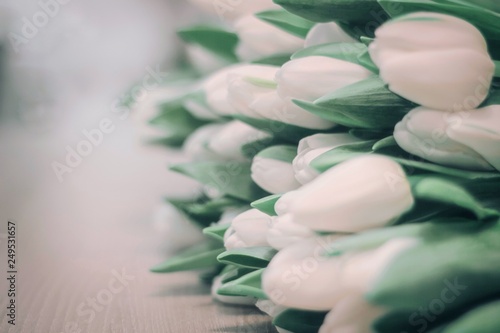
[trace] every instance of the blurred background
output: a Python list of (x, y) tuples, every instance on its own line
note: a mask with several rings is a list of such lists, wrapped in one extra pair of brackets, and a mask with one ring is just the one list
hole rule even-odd
[[(164, 300), (172, 288), (163, 286), (169, 278), (152, 276), (147, 269), (164, 259), (166, 253), (187, 241), (171, 222), (179, 217), (162, 205), (162, 197), (172, 193), (189, 195), (196, 191), (196, 184), (167, 171), (168, 164), (182, 162), (181, 153), (145, 144), (143, 138), (152, 133), (145, 121), (153, 114), (152, 108), (139, 107), (129, 114), (116, 107), (133, 85), (147, 78), (154, 78), (140, 96), (142, 105), (156, 99), (161, 80), (183, 56), (174, 28), (202, 19), (186, 1), (151, 0), (55, 1), (3, 0), (0, 5), (0, 237), (2, 262), (5, 257), (5, 243), (7, 220), (16, 221), (19, 271), (18, 327), (7, 326), (3, 296), (0, 324), (2, 332), (80, 332), (66, 327), (76, 321), (85, 332), (152, 332), (161, 327), (167, 327), (164, 308), (179, 306), (170, 314), (180, 320), (189, 314), (178, 299), (170, 303)], [(135, 285), (122, 294), (116, 295), (111, 306), (98, 314), (95, 321), (84, 320), (76, 311), (80, 304), (103, 289), (114, 272), (123, 270), (134, 277)], [(183, 276), (180, 283), (173, 277), (174, 288), (180, 293), (208, 294), (207, 290), (199, 290), (197, 279)], [(122, 312), (134, 304), (143, 304), (133, 313), (145, 316), (144, 321), (133, 319), (135, 326), (106, 319), (114, 311), (122, 321), (131, 316)], [(102, 128), (103, 121), (108, 132), (93, 137), (96, 143), (89, 147), (81, 145), (88, 135)], [(73, 164), (68, 168), (68, 155), (81, 147), (87, 156), (69, 157)], [(143, 305), (144, 297), (153, 297), (150, 304)], [(179, 242), (168, 242), (169, 237)], [(2, 294), (5, 283), (2, 277)], [(208, 295), (205, 303), (211, 303)]]

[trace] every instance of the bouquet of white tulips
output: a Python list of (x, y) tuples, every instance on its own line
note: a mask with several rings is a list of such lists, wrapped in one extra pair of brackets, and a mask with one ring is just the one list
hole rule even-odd
[(202, 185), (192, 198), (168, 201), (197, 226), (206, 239), (151, 269), (159, 273), (201, 269), (203, 279), (211, 283), (214, 300), (230, 304), (254, 305), (271, 316), (279, 332), (366, 333), (373, 332), (500, 333), (500, 133), (500, 54), (500, 7), (495, 1), (447, 0), (304, 0), (215, 1), (193, 0), (193, 4), (219, 18), (222, 24), (187, 27), (178, 32), (186, 43), (189, 83), (179, 95), (161, 102), (152, 123), (167, 133), (159, 141), (183, 149), (191, 162), (171, 166), (173, 170), (198, 181)]

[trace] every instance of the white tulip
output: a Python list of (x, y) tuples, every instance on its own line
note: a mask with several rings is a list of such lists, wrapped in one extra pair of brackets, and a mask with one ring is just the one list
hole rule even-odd
[(242, 16), (258, 12), (269, 9), (280, 8), (272, 2), (272, 0), (223, 0), (191, 0), (189, 1), (208, 13), (216, 16), (221, 19), (233, 20)]
[(236, 113), (235, 108), (228, 102), (228, 87), (229, 85), (228, 80), (236, 75), (240, 75), (257, 78), (264, 77), (272, 70), (277, 68), (276, 66), (245, 64), (239, 64), (237, 65), (230, 66), (216, 72), (207, 78), (203, 84), (203, 89), (205, 93), (207, 103), (214, 112), (220, 115), (232, 115)]
[(241, 114), (253, 118), (261, 118), (263, 117), (250, 108), (251, 103), (259, 97), (275, 90), (276, 85), (274, 79), (279, 67), (269, 66), (264, 68), (259, 72), (259, 76), (251, 75), (243, 75), (235, 73), (230, 73), (227, 78), (228, 82), (228, 100), (233, 108), (235, 113)]
[(394, 137), (400, 147), (412, 154), (436, 163), (459, 168), (477, 170), (500, 170), (500, 105), (492, 105), (465, 113), (448, 113), (419, 107), (409, 112), (395, 128)]
[(300, 127), (312, 129), (323, 130), (332, 128), (336, 125), (329, 121), (323, 119), (301, 108), (290, 101), (281, 99), (275, 90), (266, 94), (260, 96), (248, 107), (254, 112), (258, 114), (263, 118), (272, 120)]
[(274, 217), (272, 217), (272, 223), (270, 228), (267, 234), (267, 241), (271, 247), (280, 250), (291, 245), (308, 238), (312, 238), (316, 236), (315, 232), (309, 228), (300, 224), (294, 222), (290, 214), (285, 214), (285, 215)]
[(213, 151), (208, 149), (207, 145), (211, 138), (222, 130), (226, 126), (223, 124), (216, 123), (203, 126), (194, 131), (186, 140), (183, 145), (183, 150), (187, 155), (190, 158), (195, 161), (215, 160), (219, 160), (220, 156)]
[(292, 202), (289, 210), (293, 217), (294, 222), (307, 226), (314, 230), (321, 231), (344, 232), (355, 232), (387, 225), (412, 207), (414, 200), (412, 196), (410, 185), (401, 166), (389, 158), (378, 155), (365, 155), (344, 162), (332, 168), (301, 188), (300, 193)]
[(256, 209), (251, 209), (238, 215), (231, 223), (231, 225), (224, 235), (224, 245), (228, 250), (238, 248), (261, 246), (268, 246), (266, 236), (271, 223), (271, 217), (264, 213)]
[(223, 58), (218, 56), (202, 47), (198, 45), (194, 44), (186, 44), (186, 54), (189, 61), (192, 66), (202, 74), (207, 74), (224, 67), (230, 65), (229, 61)]
[(350, 85), (365, 79), (374, 74), (363, 66), (346, 61), (323, 56), (310, 56), (291, 60), (283, 65), (276, 75), (276, 81), (278, 85), (278, 93), (281, 98), (286, 99), (296, 99), (300, 100), (313, 101), (340, 88)]
[(276, 159), (270, 156), (259, 154), (253, 158), (251, 169), (251, 179), (260, 187), (270, 193), (275, 194), (285, 193), (297, 189), (300, 185), (295, 178), (294, 172), (291, 161), (287, 161)]
[(380, 76), (389, 86), (392, 91), (407, 99), (421, 105), (434, 109), (457, 112), (476, 108), (487, 96), (494, 72), (495, 66), (488, 53), (486, 42), (479, 30), (469, 23), (463, 20), (452, 16), (435, 13), (412, 13), (388, 22), (375, 31), (375, 41), (371, 43), (369, 49), (371, 57), (380, 70)]
[(315, 158), (334, 148), (347, 144), (363, 141), (347, 133), (336, 133), (334, 134), (317, 134), (304, 138), (299, 142), (297, 155), (293, 161), (293, 167), (297, 181), (302, 184), (305, 184), (310, 182), (318, 176), (319, 176), (319, 172), (311, 167), (310, 164)]
[(254, 297), (244, 296), (231, 296), (221, 295), (216, 292), (222, 285), (222, 276), (216, 276), (213, 281), (211, 288), (211, 292), (212, 298), (220, 302), (225, 304), (236, 305), (253, 305), (256, 303), (256, 299)]
[(329, 43), (341, 42), (348, 43), (357, 43), (358, 41), (349, 35), (335, 22), (331, 22), (327, 23), (319, 23), (314, 26), (309, 32), (306, 37), (304, 45), (305, 48), (313, 46), (318, 45)]
[(253, 15), (246, 15), (235, 22), (234, 28), (239, 38), (239, 43), (236, 49), (236, 53), (241, 61), (253, 61), (262, 58), (275, 55), (291, 54), (297, 51), (303, 47), (304, 40), (288, 33), (270, 24), (259, 19)]
[(327, 315), (318, 333), (376, 333), (372, 326), (375, 321), (387, 313), (387, 310), (371, 304), (366, 301), (362, 295), (358, 294), (352, 294), (340, 300), (335, 306)]
[(274, 209), (277, 215), (280, 216), (284, 215), (289, 213), (289, 208), (290, 210), (291, 205), (295, 199), (296, 198), (300, 196), (300, 191), (298, 190), (294, 190), (296, 191), (290, 191), (282, 195), (276, 202), (274, 206)]
[(282, 306), (300, 309), (319, 311), (328, 311), (335, 308), (346, 297), (353, 295), (366, 295), (377, 279), (384, 271), (388, 265), (403, 252), (416, 244), (414, 239), (403, 238), (392, 240), (377, 248), (361, 252), (350, 252), (332, 257), (326, 257), (322, 255), (339, 236), (328, 236), (304, 240), (283, 249), (275, 255), (264, 272), (261, 285), (271, 301)]
[(222, 158), (238, 160), (242, 161), (247, 159), (242, 152), (242, 146), (248, 143), (271, 137), (268, 133), (259, 130), (244, 123), (235, 120), (225, 124), (217, 133), (215, 133), (209, 141), (207, 146), (210, 151), (212, 151)]

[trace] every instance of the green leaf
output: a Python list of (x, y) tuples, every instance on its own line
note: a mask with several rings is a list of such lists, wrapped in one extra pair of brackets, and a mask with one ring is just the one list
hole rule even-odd
[(292, 163), (297, 154), (297, 147), (289, 145), (276, 145), (278, 146), (273, 146), (265, 149), (258, 153), (256, 156), (264, 158), (272, 159), (281, 161), (289, 163)]
[(392, 128), (412, 109), (416, 107), (416, 105), (391, 92), (383, 81), (377, 75), (337, 90), (332, 93), (322, 97), (313, 103), (319, 107), (321, 111), (314, 113), (327, 119), (328, 115), (338, 113), (346, 117), (357, 120), (365, 124), (364, 128), (374, 128), (379, 129)]
[(497, 266), (500, 261), (500, 225), (497, 221), (493, 223), (453, 223), (435, 224), (433, 228), (426, 230), (417, 237), (418, 242), (395, 257), (391, 261), (381, 272), (369, 292), (365, 297), (370, 303), (393, 309), (401, 309), (416, 310), (420, 307), (428, 308), (435, 298), (441, 299), (444, 290), (455, 296), (453, 302), (447, 302), (442, 315), (444, 316), (462, 307), (500, 293), (500, 271)]
[(277, 252), (276, 250), (270, 247), (250, 247), (248, 248), (240, 248), (236, 249), (228, 250), (220, 254), (217, 258), (220, 263), (226, 264), (233, 265), (237, 267), (246, 268), (258, 269), (267, 267), (269, 262)]
[(199, 246), (193, 247), (169, 259), (162, 263), (151, 268), (151, 272), (158, 273), (168, 273), (182, 271), (192, 270), (211, 267), (218, 265), (217, 256), (225, 250), (224, 248), (213, 248), (213, 244), (207, 243)]
[(277, 214), (275, 211), (274, 207), (277, 201), (281, 198), (282, 194), (275, 194), (277, 195), (272, 195), (262, 198), (251, 203), (251, 207), (258, 209), (258, 210), (271, 216), (276, 216)]
[(373, 63), (368, 62), (361, 57), (368, 52), (367, 47), (361, 43), (329, 43), (325, 44), (317, 45), (302, 49), (292, 55), (291, 59), (296, 59), (313, 56), (324, 56), (354, 63), (365, 67), (377, 73), (379, 69), (373, 67)]
[(374, 73), (378, 74), (379, 72), (379, 70), (377, 66), (373, 61), (369, 53), (368, 49), (366, 50), (358, 56), (358, 58), (359, 64), (360, 64)]
[[(412, 185), (412, 193), (416, 199), (420, 199), (438, 202), (462, 208), (473, 213), (478, 220), (482, 220), (500, 217), (500, 214), (497, 210), (486, 208), (469, 193), (466, 189), (455, 182), (451, 179), (441, 178), (434, 176), (416, 176), (409, 179)], [(499, 184), (497, 188), (500, 188), (500, 182)]]
[(206, 235), (214, 239), (219, 241), (224, 242), (224, 235), (230, 225), (226, 224), (227, 225), (216, 225), (204, 228), (202, 232)]
[(375, 22), (374, 12), (380, 17), (384, 12), (376, 0), (295, 0), (274, 0), (275, 3), (281, 6), (290, 12), (315, 22), (326, 22), (336, 20), (347, 22)]
[(372, 150), (376, 152), (376, 151), (390, 147), (397, 146), (397, 143), (392, 135), (378, 141), (373, 145)]
[(364, 141), (340, 146), (328, 151), (317, 157), (310, 163), (310, 166), (319, 172), (324, 172), (338, 164), (348, 160), (355, 157), (371, 153), (373, 145), (378, 141), (375, 140), (367, 140), (369, 141)]
[(159, 111), (157, 115), (149, 121), (150, 124), (161, 129), (166, 132), (165, 142), (171, 143), (176, 146), (180, 144), (195, 130), (199, 127), (207, 124), (207, 122), (199, 119), (190, 114), (183, 106), (184, 101), (184, 97), (181, 97), (162, 103), (158, 105)]
[(249, 159), (253, 159), (259, 152), (267, 148), (272, 146), (281, 145), (285, 143), (283, 139), (277, 138), (273, 136), (269, 137), (268, 137), (248, 143), (244, 145), (243, 145), (241, 149), (245, 157)]
[(290, 60), (291, 55), (275, 55), (267, 57), (266, 57), (255, 60), (250, 63), (267, 65), (278, 66), (282, 67), (281, 66)]
[(443, 333), (483, 333), (500, 332), (500, 300), (496, 300), (479, 305), (453, 321), (444, 329)]
[(254, 269), (242, 268), (230, 265), (226, 265), (225, 267), (226, 267), (221, 274), (221, 282), (222, 284), (230, 282), (235, 280), (249, 273), (254, 271)]
[(348, 133), (352, 135), (363, 140), (369, 140), (386, 138), (388, 136), (392, 135), (392, 130), (388, 130), (368, 129), (350, 129)]
[(245, 205), (244, 201), (229, 197), (223, 197), (214, 199), (210, 199), (203, 196), (195, 200), (189, 199), (183, 199), (167, 198), (166, 200), (177, 209), (199, 225), (202, 228), (208, 227), (212, 223), (218, 221), (225, 209), (232, 207), (240, 207)]
[(310, 129), (288, 124), (282, 122), (269, 119), (260, 119), (252, 118), (241, 115), (234, 115), (234, 118), (243, 122), (251, 126), (271, 134), (274, 136), (287, 142), (298, 143), (302, 138), (318, 133), (324, 133), (331, 132), (334, 130), (328, 131), (323, 131)]
[(272, 10), (267, 10), (258, 13), (254, 15), (261, 20), (271, 24), (284, 31), (301, 38), (305, 38), (312, 27), (315, 23), (310, 21), (282, 9), (274, 9)]
[(267, 299), (266, 295), (262, 289), (261, 284), (261, 280), (264, 269), (260, 269), (247, 274), (239, 278), (222, 285), (217, 291), (218, 294), (226, 296), (245, 296), (254, 297), (260, 299)]
[(172, 166), (171, 170), (181, 173), (198, 181), (205, 185), (229, 196), (249, 202), (253, 201), (266, 195), (267, 193), (256, 185), (252, 180), (250, 174), (251, 163), (249, 162), (225, 161), (227, 162), (201, 162), (182, 164)]
[(227, 31), (217, 27), (205, 26), (193, 26), (195, 27), (185, 28), (178, 31), (179, 37), (184, 41), (191, 44), (196, 44), (219, 56), (224, 58), (227, 60), (235, 62), (238, 60), (235, 51), (238, 41), (238, 37), (235, 33)]
[(317, 333), (323, 322), (327, 312), (322, 312), (308, 311), (292, 309), (286, 309), (275, 317), (273, 320), (273, 324), (278, 327), (285, 330), (296, 333)]

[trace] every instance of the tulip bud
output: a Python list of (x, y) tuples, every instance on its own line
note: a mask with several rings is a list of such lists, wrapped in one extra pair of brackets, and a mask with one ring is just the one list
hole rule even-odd
[(315, 158), (332, 149), (343, 145), (361, 141), (361, 140), (347, 133), (341, 133), (337, 134), (317, 134), (304, 138), (299, 142), (297, 155), (293, 161), (293, 167), (297, 181), (302, 184), (308, 183), (319, 176), (319, 172), (311, 167), (310, 164)]
[(240, 64), (227, 67), (213, 74), (205, 80), (203, 87), (206, 97), (207, 103), (214, 112), (220, 115), (231, 115), (236, 113), (234, 106), (228, 102), (228, 79), (237, 75), (246, 76), (255, 78), (266, 77), (270, 71), (277, 68), (276, 66), (245, 64)]
[(306, 37), (304, 45), (305, 48), (313, 46), (318, 45), (329, 43), (339, 42), (354, 43), (359, 42), (349, 35), (335, 22), (330, 22), (328, 23), (319, 23), (314, 26), (309, 32)]
[(486, 42), (480, 31), (468, 22), (452, 16), (435, 13), (413, 13), (399, 17), (385, 24), (375, 31), (375, 41), (370, 44), (369, 51), (372, 59), (379, 68), (381, 77), (389, 86), (390, 90), (411, 101), (432, 109), (451, 111), (471, 110), (480, 105), (487, 96), (494, 72), (495, 66), (488, 53)]
[(291, 54), (297, 51), (303, 47), (304, 40), (288, 33), (272, 25), (257, 18), (253, 15), (246, 15), (235, 22), (234, 27), (239, 39), (239, 43), (235, 52), (242, 61), (253, 61), (258, 59), (275, 55)]
[(267, 234), (267, 240), (270, 246), (278, 250), (280, 250), (293, 244), (308, 238), (312, 238), (316, 236), (316, 233), (307, 227), (293, 222), (292, 216), (290, 214), (286, 214), (281, 216), (276, 217), (272, 217), (272, 223), (270, 228)]
[(239, 121), (231, 121), (221, 128), (218, 133), (214, 134), (208, 143), (208, 149), (223, 158), (238, 160), (246, 160), (241, 148), (244, 145), (251, 142), (261, 140), (271, 136), (267, 133), (259, 130)]
[(336, 308), (337, 304), (348, 296), (365, 294), (388, 265), (404, 251), (415, 244), (414, 239), (399, 239), (390, 241), (379, 247), (362, 252), (351, 252), (333, 257), (324, 257), (323, 254), (332, 241), (338, 240), (342, 236), (328, 236), (304, 240), (283, 249), (274, 256), (263, 274), (262, 285), (265, 292), (274, 303), (284, 306), (293, 308), (317, 311), (328, 311)]
[(274, 79), (279, 67), (268, 66), (260, 71), (258, 77), (255, 75), (241, 75), (234, 73), (230, 73), (227, 78), (228, 82), (228, 101), (234, 109), (234, 112), (240, 114), (253, 118), (261, 118), (263, 117), (250, 108), (251, 103), (257, 99), (258, 97), (274, 91), (276, 86)]
[(319, 117), (301, 108), (290, 101), (281, 99), (276, 91), (273, 91), (260, 96), (249, 106), (250, 109), (259, 114), (262, 118), (269, 119), (304, 128), (322, 130), (329, 129), (335, 126), (335, 124)]
[(196, 5), (203, 10), (212, 15), (217, 15), (221, 19), (233, 20), (245, 15), (251, 14), (265, 10), (279, 7), (272, 2), (272, 0), (261, 0), (225, 1), (203, 0), (190, 0), (190, 2)]
[(251, 176), (254, 182), (262, 188), (270, 193), (275, 194), (285, 193), (297, 189), (300, 185), (295, 178), (293, 168), (291, 163), (295, 155), (295, 149), (287, 146), (275, 146), (262, 151), (254, 157), (251, 168)]
[(395, 126), (394, 137), (400, 147), (410, 153), (436, 163), (459, 168), (474, 170), (500, 170), (500, 105), (491, 105), (464, 114), (460, 113), (450, 113), (419, 107), (411, 111)]
[(322, 56), (310, 56), (291, 60), (283, 65), (276, 75), (276, 79), (278, 86), (278, 93), (281, 98), (286, 99), (296, 99), (309, 101), (313, 101), (340, 88), (350, 85), (363, 80), (374, 74), (361, 65), (338, 59)]
[(221, 131), (225, 126), (224, 124), (216, 123), (214, 124), (209, 124), (201, 127), (196, 130), (188, 137), (184, 143), (183, 147), (183, 151), (187, 154), (188, 157), (195, 161), (217, 160), (221, 157), (207, 147), (208, 143), (212, 137)]
[(330, 169), (300, 189), (300, 194), (290, 203), (290, 213), (293, 217), (294, 222), (307, 226), (314, 230), (320, 231), (343, 232), (357, 232), (367, 229), (385, 226), (411, 208), (414, 202), (411, 191), (410, 185), (401, 166), (389, 158), (378, 155), (365, 155), (344, 162)]
[(234, 218), (229, 228), (224, 235), (224, 245), (228, 250), (236, 248), (240, 248), (262, 246), (268, 246), (266, 236), (270, 226), (271, 218), (267, 214), (263, 213), (256, 209), (250, 209)]

